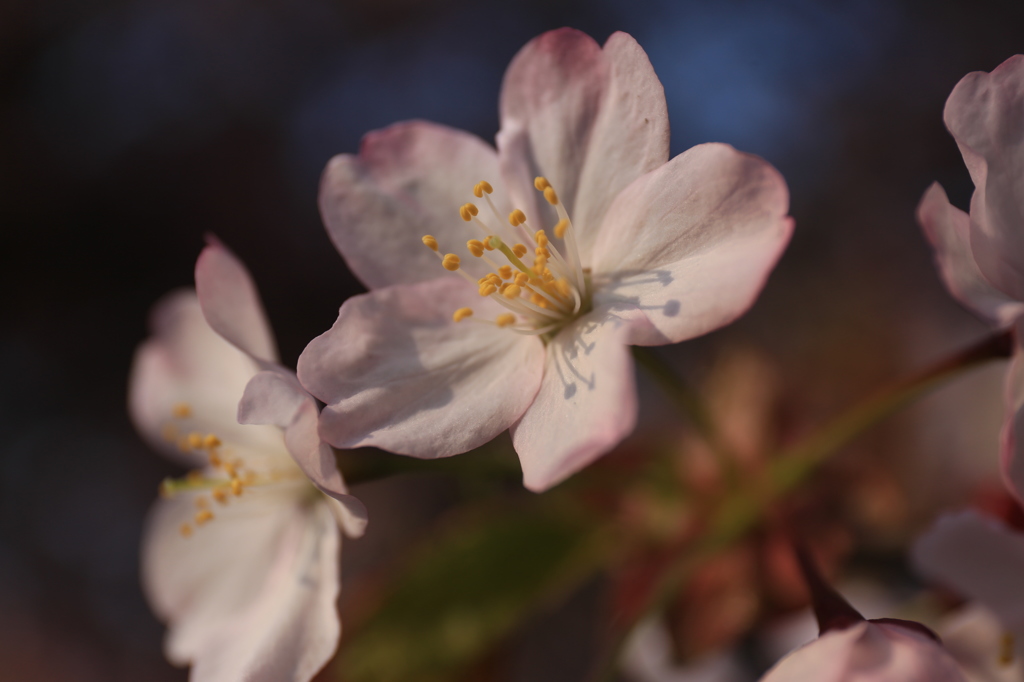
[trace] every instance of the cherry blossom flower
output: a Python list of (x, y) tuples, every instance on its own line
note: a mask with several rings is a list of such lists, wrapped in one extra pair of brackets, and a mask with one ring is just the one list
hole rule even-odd
[[(243, 265), (220, 244), (212, 244), (201, 254), (196, 271), (198, 295), (190, 291), (173, 292), (154, 306), (151, 337), (137, 351), (130, 382), (129, 410), (139, 433), (157, 449), (194, 469), (184, 479), (165, 481), (148, 521), (143, 544), (143, 584), (156, 615), (170, 624), (165, 646), (167, 657), (178, 665), (191, 664), (193, 681), (308, 681), (328, 661), (338, 644), (340, 625), (335, 604), (339, 589), (339, 523), (349, 535), (361, 535), (366, 521), (365, 507), (347, 493), (331, 457), (329, 465), (316, 432), (317, 404), (299, 388), (296, 378), (276, 364), (276, 348), (255, 288)], [(239, 424), (236, 414), (244, 391), (242, 410), (251, 422), (264, 420), (275, 425)], [(315, 487), (303, 472), (312, 473)]]
[(1024, 573), (1024, 535), (995, 519), (970, 510), (944, 516), (915, 543), (912, 554), (915, 566), (922, 575), (973, 601), (972, 609), (966, 612), (955, 630), (956, 638), (952, 651), (972, 673), (972, 679), (997, 682), (1022, 679), (1024, 672), (1021, 657), (1024, 652), (1024, 592), (1021, 588), (1021, 577)]
[[(942, 187), (936, 182), (926, 192), (918, 208), (918, 218), (935, 250), (940, 272), (949, 290), (958, 300), (997, 328), (1021, 327), (1024, 311), (1024, 56), (1018, 55), (1007, 60), (990, 73), (976, 72), (968, 74), (956, 86), (947, 101), (944, 114), (945, 123), (956, 140), (975, 185), (969, 215), (951, 205)], [(1018, 330), (1016, 349), (1006, 381), (1007, 415), (1004, 424), (1001, 449), (1004, 476), (1019, 499), (1024, 489), (1024, 461), (1016, 433), (1024, 417), (1024, 363)]]
[(359, 154), (332, 158), (322, 180), (320, 206), (329, 234), (351, 269), (372, 291), (346, 301), (333, 328), (310, 343), (298, 362), (301, 384), (326, 404), (320, 419), (320, 435), (337, 447), (374, 446), (423, 459), (468, 452), (509, 428), (529, 489), (543, 491), (608, 451), (634, 428), (637, 409), (630, 345), (660, 345), (694, 338), (731, 322), (752, 304), (792, 234), (787, 188), (781, 176), (765, 161), (722, 144), (702, 144), (668, 160), (668, 118), (663, 90), (645, 53), (628, 34), (616, 33), (602, 46), (581, 32), (564, 28), (532, 39), (512, 60), (502, 86), (497, 151), (471, 134), (422, 121), (403, 122), (365, 136)]

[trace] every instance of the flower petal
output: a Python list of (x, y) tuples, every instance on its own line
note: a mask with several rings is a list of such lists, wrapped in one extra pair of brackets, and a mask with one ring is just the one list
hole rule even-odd
[(1024, 430), (1024, 348), (1020, 347), (1024, 339), (1024, 321), (1018, 321), (1015, 330), (1015, 350), (1006, 377), (1004, 392), (1005, 413), (1000, 442), (1000, 455), (1002, 476), (1010, 491), (1024, 504), (1024, 441), (1019, 436)]
[(525, 211), (533, 227), (551, 227), (551, 207), (542, 207), (532, 183), (536, 175), (543, 175), (552, 183), (574, 222), (583, 259), (586, 263), (606, 210), (618, 192), (641, 175), (667, 162), (670, 132), (663, 88), (643, 50), (629, 34), (613, 33), (602, 49), (592, 38), (576, 30), (565, 28), (541, 34), (521, 49), (506, 70), (500, 101), (502, 127), (498, 139), (503, 174), (517, 205)]
[(1024, 303), (1013, 300), (991, 286), (981, 273), (971, 251), (970, 242), (970, 219), (967, 214), (951, 205), (941, 185), (933, 183), (925, 193), (917, 209), (917, 218), (935, 251), (936, 260), (945, 284), (955, 298), (977, 314), (1001, 327), (1008, 326), (1024, 312)]
[(912, 551), (913, 562), (921, 574), (954, 590), (962, 596), (978, 601), (993, 611), (1007, 628), (1017, 630), (1024, 627), (1024, 595), (1020, 588), (1021, 576), (1024, 572), (1024, 536), (1001, 523), (972, 511), (943, 515), (935, 525), (917, 540)]
[(1020, 228), (1024, 221), (1024, 82), (1024, 56), (1018, 55), (1009, 59), (990, 73), (976, 72), (967, 75), (955, 87), (946, 104), (944, 115), (946, 124), (958, 143), (976, 187), (971, 206), (972, 231), (970, 239), (975, 259), (981, 271), (994, 286), (1015, 300), (1024, 301), (1024, 232)]
[(333, 328), (310, 343), (300, 357), (297, 370), (303, 386), (327, 405), (321, 414), (320, 435), (337, 447), (347, 448), (372, 445), (394, 452), (425, 458), (452, 456), (486, 443), (518, 419), (535, 396), (543, 370), (544, 348), (538, 339), (470, 320), (454, 324), (451, 313), (462, 306), (473, 306), (477, 318), (492, 319), (500, 308), (457, 277), (446, 277), (416, 285), (390, 287), (347, 299)]
[[(195, 294), (186, 290), (169, 294), (154, 306), (151, 321), (152, 337), (141, 345), (136, 354), (129, 382), (129, 411), (137, 429), (153, 447), (190, 466), (205, 464), (206, 458), (195, 453), (185, 453), (176, 442), (191, 432), (215, 434), (224, 441), (245, 449), (263, 453), (281, 450), (282, 438), (280, 431), (272, 427), (242, 426), (236, 420), (237, 404), (246, 384), (258, 369), (253, 361), (214, 332), (204, 318)], [(186, 418), (174, 418), (173, 413), (178, 405), (187, 405), (190, 413)]]
[(492, 198), (501, 212), (509, 209), (498, 179), (497, 155), (492, 147), (469, 133), (423, 121), (407, 121), (365, 135), (358, 155), (338, 155), (326, 167), (320, 186), (320, 210), (330, 236), (353, 273), (371, 289), (399, 283), (412, 283), (433, 279), (444, 273), (435, 254), (421, 243), (422, 235), (435, 235), (442, 251), (464, 254), (466, 241), (482, 235), (459, 217), (459, 207), (476, 199), (472, 192), (475, 184), (485, 179), (495, 184)]
[(937, 642), (915, 631), (895, 625), (886, 625), (863, 622), (843, 630), (833, 630), (784, 657), (762, 678), (760, 682), (804, 682), (810, 680), (817, 682), (964, 682), (964, 678), (954, 660)]
[(168, 658), (179, 664), (193, 663), (191, 679), (200, 682), (307, 682), (328, 661), (337, 645), (340, 629), (335, 603), (339, 589), (338, 566), (339, 534), (329, 508), (321, 502), (310, 502), (300, 486), (290, 485), (247, 489), (245, 496), (213, 510), (216, 517), (184, 538), (177, 529), (194, 514), (193, 495), (185, 494), (157, 503), (150, 518), (143, 548), (143, 582), (155, 612), (170, 623), (166, 646)]
[(943, 644), (960, 666), (969, 680), (980, 682), (1020, 682), (1024, 677), (1024, 664), (1021, 659), (1023, 642), (1016, 638), (1016, 653), (1012, 662), (1008, 663), (1004, 660), (1003, 639), (1006, 630), (990, 610), (976, 603), (970, 603), (942, 620), (939, 631)]
[(789, 195), (784, 181), (772, 166), (756, 156), (744, 154), (725, 144), (702, 144), (688, 150), (660, 168), (636, 180), (618, 195), (608, 212), (594, 255), (595, 306), (610, 306), (630, 317), (642, 311), (659, 334), (629, 339), (633, 344), (677, 342), (703, 334), (733, 321), (752, 304), (791, 236), (793, 223), (786, 215)]
[(524, 485), (531, 490), (539, 492), (552, 487), (610, 450), (632, 431), (637, 417), (636, 389), (632, 358), (625, 341), (630, 324), (596, 311), (575, 321), (561, 331), (548, 345), (543, 381), (535, 399), (511, 431), (514, 446), (519, 456), (524, 475)]
[(276, 363), (278, 358), (276, 344), (255, 284), (242, 262), (228, 249), (218, 241), (212, 239), (210, 243), (201, 253), (195, 267), (196, 290), (204, 316), (212, 329), (234, 346), (258, 360)]

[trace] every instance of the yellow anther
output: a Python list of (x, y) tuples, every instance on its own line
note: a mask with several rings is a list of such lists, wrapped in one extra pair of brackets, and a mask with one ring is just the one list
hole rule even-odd
[(503, 313), (498, 316), (495, 321), (498, 327), (506, 327), (511, 325), (515, 323), (516, 319), (514, 314), (510, 313)]
[(478, 215), (478, 209), (474, 204), (470, 203), (465, 203), (459, 210), (460, 215), (464, 221), (468, 222), (472, 220), (472, 217)]
[(535, 240), (537, 243), (538, 247), (546, 247), (549, 241), (544, 230), (542, 229), (535, 232)]
[(488, 283), (489, 284), (482, 285), (479, 290), (479, 294), (485, 297), (495, 293), (499, 289), (496, 285)]
[(237, 478), (233, 477), (230, 482), (231, 491), (235, 496), (239, 496), (242, 494), (243, 488), (241, 480)]
[(498, 268), (498, 275), (504, 280), (509, 280), (512, 276), (513, 270), (510, 265), (504, 265)]
[(555, 205), (559, 204), (557, 195), (555, 191), (552, 187), (549, 186), (543, 190), (543, 195), (550, 205)]
[(518, 243), (512, 247), (512, 251), (516, 257), (521, 258), (528, 252), (528, 248), (524, 244)]
[(483, 194), (490, 194), (494, 191), (492, 187), (487, 181), (481, 181), (474, 186), (473, 192), (476, 197), (482, 198)]
[(566, 219), (560, 219), (553, 229), (554, 233), (557, 238), (562, 239), (567, 231), (570, 222)]
[(176, 418), (184, 419), (190, 417), (192, 413), (191, 407), (188, 403), (182, 402), (178, 402), (172, 408), (172, 415)]
[(164, 424), (161, 430), (161, 437), (166, 441), (170, 443), (176, 442), (178, 437), (178, 430), (175, 424), (169, 422)]
[(201, 471), (197, 470), (190, 470), (186, 475), (186, 481), (191, 485), (196, 485), (200, 484), (203, 480), (203, 475)]
[(221, 442), (219, 438), (214, 434), (208, 434), (203, 440), (203, 449), (212, 449), (220, 446)]
[(476, 257), (482, 257), (484, 250), (484, 246), (482, 242), (476, 239), (472, 239), (467, 242), (467, 247), (471, 254)]
[(226, 504), (228, 500), (227, 494), (224, 488), (215, 488), (211, 493), (213, 498), (220, 504)]
[(224, 471), (229, 477), (233, 477), (237, 476), (237, 468), (235, 462), (225, 462), (222, 467)]
[(550, 187), (550, 184), (546, 178), (541, 176), (535, 178), (534, 184), (535, 188), (539, 191), (543, 191), (549, 187)]
[(208, 454), (209, 464), (214, 467), (221, 467), (222, 462), (216, 450), (211, 449)]
[(191, 526), (187, 523), (182, 523), (178, 530), (183, 537), (187, 538), (191, 536), (193, 531)]
[(456, 254), (450, 253), (445, 255), (442, 261), (442, 264), (445, 269), (449, 271), (458, 271), (460, 264), (460, 258)]
[(509, 223), (513, 226), (517, 226), (521, 224), (526, 222), (526, 217), (524, 213), (519, 209), (514, 209), (509, 215)]
[(435, 252), (439, 249), (437, 241), (435, 237), (431, 235), (425, 235), (421, 238), (423, 243), (423, 244)]
[(556, 289), (562, 296), (567, 297), (571, 296), (571, 286), (566, 278), (562, 278), (553, 283)]
[(530, 301), (535, 304), (539, 305), (546, 302), (546, 300), (543, 296), (538, 293), (533, 293), (530, 297)]
[(494, 249), (495, 248), (491, 242), (492, 236), (489, 236), (484, 240), (483, 245), (484, 243), (484, 248), (489, 251)]
[(526, 285), (529, 281), (529, 277), (527, 274), (519, 272), (521, 273), (517, 273), (514, 279), (515, 284), (521, 287)]
[(208, 500), (203, 497), (196, 497), (194, 501), (195, 506), (199, 509), (204, 509), (208, 508)]
[[(487, 281), (496, 286), (500, 286), (502, 282), (502, 278), (498, 274), (494, 273), (489, 273), (486, 277)], [(510, 268), (511, 273), (511, 266), (504, 266)]]
[(203, 444), (203, 436), (196, 432), (191, 432), (187, 437), (187, 443), (190, 449), (200, 449)]
[(468, 307), (463, 307), (456, 310), (453, 315), (453, 322), (459, 322), (473, 315), (472, 309)]
[(509, 284), (507, 285), (502, 293), (506, 298), (513, 299), (519, 296), (521, 292), (521, 288), (518, 284)]
[(535, 249), (535, 253), (537, 257), (541, 257), (546, 258), (550, 257), (550, 252), (545, 246), (539, 246)]
[(207, 509), (204, 509), (199, 511), (195, 514), (194, 519), (195, 523), (200, 526), (212, 520), (214, 517), (213, 513)]

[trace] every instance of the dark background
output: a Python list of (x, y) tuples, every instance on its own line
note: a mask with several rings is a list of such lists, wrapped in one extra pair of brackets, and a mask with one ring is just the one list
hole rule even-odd
[[(204, 233), (215, 233), (248, 263), (260, 286), (286, 362), (293, 363), (307, 341), (329, 327), (343, 299), (361, 290), (328, 242), (316, 210), (319, 171), (334, 153), (354, 151), (363, 132), (409, 117), (435, 120), (494, 139), (501, 72), (518, 47), (542, 31), (570, 24), (602, 41), (615, 29), (630, 32), (647, 51), (669, 97), (673, 154), (703, 141), (723, 141), (766, 157), (790, 182), (797, 235), (757, 306), (740, 324), (678, 353), (695, 367), (714, 345), (739, 339), (769, 352), (802, 390), (810, 414), (826, 413), (884, 378), (982, 335), (984, 328), (947, 298), (912, 213), (929, 182), (941, 180), (955, 203), (966, 208), (972, 187), (955, 145), (941, 124), (942, 103), (956, 82), (970, 70), (989, 70), (1024, 48), (1024, 3), (1012, 2), (730, 0), (721, 3), (611, 0), (487, 3), (456, 0), (1, 0), (0, 5), (0, 456), (0, 680), (181, 680), (186, 675), (164, 663), (160, 651), (161, 626), (152, 618), (138, 588), (137, 552), (144, 514), (162, 477), (176, 471), (139, 443), (125, 414), (125, 386), (133, 348), (145, 337), (147, 309), (165, 291), (189, 284)], [(981, 402), (947, 397), (932, 408), (983, 417), (985, 430), (999, 423), (998, 371), (985, 380)], [(924, 452), (944, 431), (898, 439), (903, 454)], [(371, 517), (386, 518), (380, 493), (371, 495)], [(907, 430), (925, 419), (904, 419)]]

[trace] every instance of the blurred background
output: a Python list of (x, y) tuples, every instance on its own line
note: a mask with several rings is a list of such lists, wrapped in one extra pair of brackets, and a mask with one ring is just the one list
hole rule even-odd
[[(162, 627), (149, 612), (139, 587), (138, 550), (145, 514), (163, 477), (180, 473), (140, 443), (125, 413), (125, 385), (134, 347), (146, 336), (147, 309), (165, 291), (189, 285), (204, 234), (214, 233), (246, 260), (260, 287), (286, 363), (293, 363), (307, 342), (330, 326), (343, 299), (362, 290), (332, 248), (315, 207), (319, 173), (332, 154), (356, 151), (362, 133), (408, 117), (434, 120), (493, 139), (502, 71), (519, 46), (544, 30), (573, 25), (603, 42), (612, 31), (627, 30), (646, 49), (668, 95), (673, 155), (701, 141), (723, 141), (775, 163), (789, 182), (797, 234), (754, 310), (734, 326), (664, 354), (698, 385), (736, 386), (740, 403), (767, 380), (757, 373), (725, 379), (737, 361), (767, 368), (791, 433), (807, 429), (877, 385), (983, 336), (986, 328), (947, 297), (912, 212), (930, 182), (942, 181), (953, 203), (966, 209), (973, 186), (941, 119), (943, 101), (966, 72), (991, 69), (1024, 48), (1024, 4), (1010, 0), (835, 0), (729, 0), (725, 2), (608, 0), (531, 0), (493, 3), (454, 0), (0, 0), (0, 222), (3, 298), (0, 326), (0, 680), (185, 680), (161, 655)], [(957, 381), (860, 439), (843, 454), (839, 480), (868, 481), (848, 512), (857, 519), (856, 545), (891, 556), (940, 508), (969, 500), (994, 471), (1002, 368), (996, 364)], [(358, 488), (371, 510), (370, 536), (345, 547), (346, 594), (391, 560), (458, 496), (443, 477), (405, 477)], [(566, 633), (592, 625), (586, 586), (561, 611), (556, 607), (513, 640), (504, 679), (578, 679), (586, 660)], [(680, 431), (654, 384), (642, 381), (643, 433)], [(552, 647), (554, 632), (568, 644)]]

